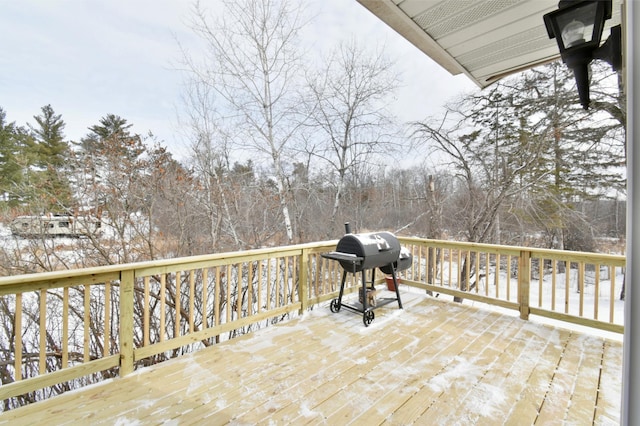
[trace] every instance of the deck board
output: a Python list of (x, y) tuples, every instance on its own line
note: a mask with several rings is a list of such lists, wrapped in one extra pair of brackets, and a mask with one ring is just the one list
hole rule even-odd
[(521, 320), (513, 316), (414, 294), (403, 297), (404, 310), (392, 304), (376, 310), (376, 318), (370, 327), (364, 327), (361, 315), (344, 309), (333, 315), (325, 305), (293, 320), (150, 367), (141, 369), (124, 378), (119, 378), (1, 414), (0, 424), (161, 424), (168, 421), (177, 424), (352, 424), (356, 425), (459, 424), (614, 424), (619, 422), (620, 409), (622, 345), (617, 341)]
[(565, 330), (557, 330), (546, 338), (536, 339), (530, 337), (527, 345), (521, 346), (520, 356), (513, 361), (513, 374), (505, 380), (506, 388), (505, 394), (509, 397), (502, 409), (510, 407), (505, 424), (509, 425), (532, 424), (536, 423), (539, 411), (548, 394), (550, 384), (554, 377), (558, 364), (571, 333)]
[[(601, 391), (597, 403), (596, 414), (598, 419), (597, 424), (606, 425), (619, 424), (620, 406), (618, 402), (622, 397), (622, 389), (619, 387), (610, 387), (601, 387)], [(605, 384), (608, 383), (614, 383), (622, 378), (622, 346), (616, 343), (612, 343), (609, 341), (605, 341), (600, 382)]]

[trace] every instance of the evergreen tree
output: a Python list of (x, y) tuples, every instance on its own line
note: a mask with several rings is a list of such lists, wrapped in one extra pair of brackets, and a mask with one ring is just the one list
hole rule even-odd
[(13, 185), (21, 180), (21, 168), (18, 164), (16, 157), (17, 155), (17, 146), (15, 138), (15, 127), (14, 123), (6, 123), (6, 114), (2, 108), (0, 108), (0, 200), (5, 201), (9, 201), (12, 197), (10, 196)]
[[(604, 108), (605, 98), (596, 103), (599, 107), (584, 112), (576, 98), (573, 75), (561, 64), (549, 64), (496, 84), (491, 90), (465, 97), (459, 105), (449, 106), (445, 119), (438, 123), (417, 123), (416, 135), (452, 160), (458, 175), (464, 179), (466, 198), (461, 199), (457, 222), (466, 224), (467, 238), (471, 241), (483, 241), (499, 243), (503, 218), (515, 223), (534, 225), (547, 236), (551, 248), (582, 250), (588, 247), (566, 247), (565, 240), (573, 228), (569, 226), (585, 219), (574, 207), (575, 202), (623, 191), (624, 177), (619, 166), (624, 162), (624, 142), (616, 139), (615, 135), (623, 135), (620, 122), (612, 112), (616, 108)], [(585, 240), (577, 237), (567, 241)]]
[(36, 164), (41, 167), (51, 166), (57, 169), (61, 168), (68, 161), (68, 156), (69, 144), (64, 141), (64, 135), (63, 131), (65, 124), (60, 115), (56, 115), (51, 105), (47, 105), (42, 108), (42, 115), (34, 116), (37, 126), (29, 126), (36, 142), (35, 150), (37, 157)]
[(529, 120), (536, 122), (543, 139), (544, 154), (537, 166), (537, 170), (546, 172), (545, 178), (537, 181), (526, 194), (531, 197), (529, 215), (547, 232), (550, 248), (581, 250), (587, 247), (567, 246), (564, 240), (577, 241), (566, 234), (572, 229), (569, 225), (584, 220), (574, 207), (575, 202), (603, 197), (616, 192), (624, 192), (624, 177), (619, 166), (624, 163), (624, 126), (618, 116), (622, 114), (618, 108), (618, 97), (611, 93), (617, 91), (601, 87), (606, 83), (608, 69), (600, 68), (593, 78), (594, 107), (585, 112), (578, 103), (573, 74), (562, 64), (558, 62), (526, 72), (520, 79), (519, 89), (525, 102), (522, 107), (528, 111)]
[(0, 107), (0, 201), (8, 202), (9, 206), (16, 206), (25, 196), (22, 190), (25, 181), (29, 164), (29, 157), (27, 151), (27, 147), (33, 144), (30, 137), (25, 129), (16, 125), (15, 122), (7, 122), (5, 111)]
[(126, 119), (114, 114), (108, 114), (99, 120), (99, 124), (89, 127), (90, 133), (84, 137), (79, 145), (82, 156), (91, 156), (93, 160), (96, 164), (102, 164), (100, 159), (105, 156), (122, 157), (132, 161), (136, 159), (145, 150), (140, 135), (131, 133), (131, 128), (134, 124), (129, 124)]
[(115, 114), (108, 114), (100, 119), (100, 124), (89, 127), (94, 136), (100, 140), (104, 140), (114, 136), (125, 136), (129, 135), (132, 124), (127, 124), (127, 120)]
[(73, 207), (72, 193), (69, 182), (67, 166), (69, 158), (69, 145), (64, 139), (63, 131), (65, 124), (60, 115), (55, 113), (50, 104), (41, 108), (42, 114), (34, 117), (37, 125), (29, 125), (34, 143), (28, 148), (32, 153), (36, 168), (30, 169), (30, 185), (29, 189), (33, 197), (33, 202), (37, 204), (36, 209), (51, 212), (66, 212)]
[[(126, 195), (131, 189), (131, 183), (139, 179), (142, 172), (140, 164), (141, 158), (147, 149), (140, 135), (134, 134), (129, 131), (133, 124), (128, 124), (126, 119), (113, 114), (109, 114), (101, 119), (99, 124), (89, 127), (90, 133), (84, 137), (79, 145), (80, 149), (77, 156), (76, 166), (83, 176), (82, 190), (78, 197), (83, 198), (83, 203), (93, 206), (102, 205), (113, 202), (119, 197), (129, 203), (130, 201)], [(131, 205), (123, 207), (127, 212)]]

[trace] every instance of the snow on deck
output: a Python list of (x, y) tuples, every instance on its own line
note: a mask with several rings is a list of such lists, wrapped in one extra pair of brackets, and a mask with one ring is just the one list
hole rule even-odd
[(405, 292), (401, 311), (395, 302), (375, 310), (375, 319), (369, 327), (363, 326), (362, 315), (345, 309), (333, 315), (327, 304), (290, 321), (154, 366), (141, 369), (130, 375), (2, 414), (0, 424), (62, 424), (114, 424), (118, 425), (179, 424), (234, 424), (238, 425), (317, 424), (398, 424), (460, 425), (475, 424), (618, 424), (620, 415), (622, 342), (522, 320), (515, 316)]

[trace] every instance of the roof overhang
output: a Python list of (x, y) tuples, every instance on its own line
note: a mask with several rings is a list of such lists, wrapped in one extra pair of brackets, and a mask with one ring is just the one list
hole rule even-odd
[[(556, 41), (548, 37), (542, 16), (558, 8), (558, 0), (356, 0), (393, 29), (453, 75), (464, 73), (479, 86), (483, 88), (511, 74), (559, 59), (559, 53)], [(603, 40), (607, 39), (612, 26), (621, 24), (621, 0), (613, 0), (612, 18), (605, 23)]]

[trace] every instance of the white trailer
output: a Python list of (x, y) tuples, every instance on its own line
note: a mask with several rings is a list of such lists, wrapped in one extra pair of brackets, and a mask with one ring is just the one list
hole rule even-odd
[(27, 238), (38, 237), (86, 237), (90, 235), (98, 235), (101, 230), (101, 221), (98, 217), (90, 216), (56, 215), (44, 215), (40, 216), (20, 216), (13, 220), (10, 225), (11, 230), (14, 235)]

